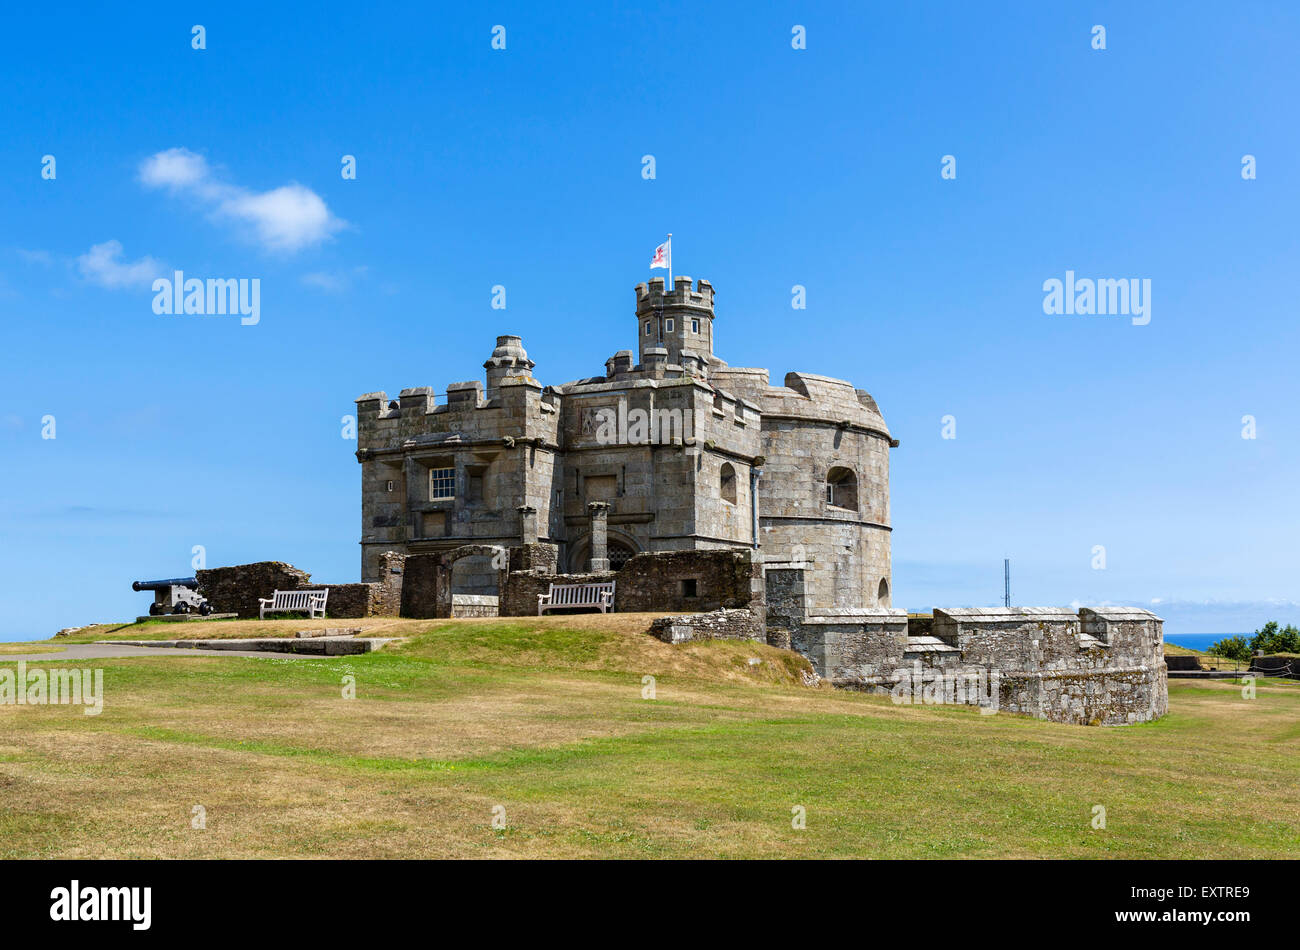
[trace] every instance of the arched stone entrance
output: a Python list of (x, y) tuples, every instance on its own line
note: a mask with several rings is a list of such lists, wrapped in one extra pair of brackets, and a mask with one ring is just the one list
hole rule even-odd
[(499, 597), (508, 574), (509, 562), (508, 550), (501, 545), (463, 545), (443, 553), (407, 556), (403, 588), (402, 615), (410, 617), (497, 616), (499, 612)]
[[(607, 541), (607, 553), (611, 571), (618, 571), (633, 556), (639, 552), (638, 547), (632, 539), (621, 533), (610, 532)], [(570, 547), (567, 573), (589, 573), (590, 546), (588, 537), (583, 537)]]

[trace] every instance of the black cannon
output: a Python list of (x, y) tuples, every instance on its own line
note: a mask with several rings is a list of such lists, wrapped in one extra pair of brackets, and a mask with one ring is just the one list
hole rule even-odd
[(187, 614), (195, 612), (205, 616), (212, 613), (212, 608), (209, 602), (197, 592), (198, 583), (196, 577), (144, 581), (136, 581), (131, 585), (134, 591), (154, 591), (154, 603), (150, 604), (149, 615), (156, 616), (167, 614)]

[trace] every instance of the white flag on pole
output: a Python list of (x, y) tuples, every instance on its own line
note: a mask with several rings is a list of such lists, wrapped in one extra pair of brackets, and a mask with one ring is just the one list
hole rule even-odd
[(671, 234), (667, 240), (656, 248), (650, 265), (650, 269), (661, 268), (668, 268), (671, 272)]

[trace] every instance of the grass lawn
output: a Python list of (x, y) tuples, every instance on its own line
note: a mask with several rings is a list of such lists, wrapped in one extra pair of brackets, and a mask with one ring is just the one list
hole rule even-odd
[[(155, 656), (83, 663), (106, 671), (103, 714), (86, 717), (78, 707), (0, 705), (0, 856), (7, 857), (1172, 857), (1292, 857), (1300, 852), (1300, 690), (1263, 680), (1253, 701), (1227, 681), (1171, 681), (1171, 713), (1159, 722), (1123, 728), (1075, 727), (964, 708), (894, 706), (888, 698), (801, 686), (802, 657), (760, 644), (721, 642), (669, 646), (644, 635), (645, 615), (586, 616), (456, 621), (316, 621), (411, 639), (376, 654), (328, 659)], [(213, 636), (215, 628), (291, 635), (310, 621), (132, 625), (113, 634), (124, 638)], [(1091, 828), (1095, 804), (1106, 808), (1106, 828)], [(806, 811), (806, 829), (791, 828), (794, 807)], [(195, 805), (205, 810), (206, 828), (191, 828)], [(655, 699), (643, 699), (645, 675), (655, 676)], [(343, 678), (354, 677), (356, 698), (343, 698)], [(495, 806), (504, 808), (505, 828), (491, 827)], [(83, 631), (58, 643), (108, 637)]]
[(0, 656), (18, 654), (29, 654), (65, 652), (65, 646), (55, 645), (47, 641), (36, 641), (34, 642), (8, 642), (0, 643)]

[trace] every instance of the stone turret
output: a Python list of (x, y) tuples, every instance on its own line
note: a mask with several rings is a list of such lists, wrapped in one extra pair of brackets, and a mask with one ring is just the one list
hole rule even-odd
[(665, 291), (664, 278), (656, 278), (636, 286), (636, 302), (638, 350), (644, 365), (647, 350), (661, 347), (667, 350), (667, 364), (682, 365), (684, 352), (688, 363), (702, 367), (708, 365), (713, 353), (714, 291), (708, 280), (700, 280), (693, 290), (691, 276), (675, 277), (673, 289)]
[(510, 377), (531, 377), (531, 371), (535, 364), (528, 356), (523, 346), (521, 337), (512, 335), (497, 336), (497, 344), (488, 360), (484, 363), (487, 379), (487, 390), (486, 397), (489, 401), (496, 396), (498, 387), (501, 381)]

